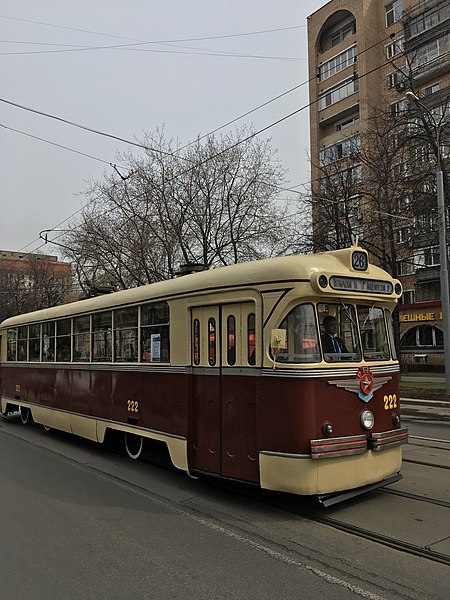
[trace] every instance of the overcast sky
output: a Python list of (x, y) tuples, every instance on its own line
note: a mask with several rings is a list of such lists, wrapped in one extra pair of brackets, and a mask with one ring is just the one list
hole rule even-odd
[[(103, 0), (0, 0), (0, 23), (1, 99), (130, 140), (142, 137), (142, 132), (164, 125), (168, 137), (178, 137), (184, 143), (213, 130), (308, 79), (306, 16), (325, 4), (324, 0)], [(30, 251), (42, 246), (38, 239), (40, 230), (53, 228), (80, 208), (86, 200), (83, 194), (89, 179), (99, 179), (120, 152), (126, 151), (129, 146), (116, 140), (100, 136), (2, 102), (0, 106), (1, 195), (0, 249)], [(310, 177), (307, 156), (309, 141), (308, 112), (307, 108), (263, 134), (272, 137), (292, 185), (306, 183)], [(309, 103), (307, 84), (237, 122), (260, 129)], [(95, 157), (90, 158), (30, 137), (35, 136)], [(39, 251), (57, 254), (55, 246), (48, 244)], [(227, 36), (217, 39), (191, 39)], [(121, 48), (117, 45), (141, 44)]]

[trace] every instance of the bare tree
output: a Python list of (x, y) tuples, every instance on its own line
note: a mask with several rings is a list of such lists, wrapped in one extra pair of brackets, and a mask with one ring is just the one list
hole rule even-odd
[(295, 221), (276, 200), (285, 175), (270, 141), (258, 139), (245, 128), (232, 135), (209, 136), (182, 149), (177, 141), (166, 140), (162, 131), (146, 135), (143, 142), (147, 149), (143, 158), (128, 154), (119, 158), (127, 168), (129, 175), (114, 174), (92, 183), (88, 195), (90, 201), (78, 222), (74, 223), (64, 242), (71, 250), (68, 255), (76, 264), (80, 280), (94, 278), (113, 282), (121, 289), (173, 277), (182, 263), (201, 263), (206, 266), (227, 264), (285, 253), (291, 248)]

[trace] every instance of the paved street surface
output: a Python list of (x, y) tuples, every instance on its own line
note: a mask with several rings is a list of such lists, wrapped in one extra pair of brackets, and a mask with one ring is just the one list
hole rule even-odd
[(0, 597), (10, 600), (149, 599), (242, 599), (246, 600), (316, 598), (333, 600), (363, 598), (371, 600), (409, 598), (416, 600), (446, 598), (445, 567), (349, 535), (205, 482), (189, 480), (184, 474), (130, 461), (99, 446), (70, 436), (0, 420), (0, 476), (2, 591)]

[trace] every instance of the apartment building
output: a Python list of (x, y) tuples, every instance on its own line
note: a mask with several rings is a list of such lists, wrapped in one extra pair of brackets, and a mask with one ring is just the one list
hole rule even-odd
[[(439, 142), (440, 165), (444, 172), (446, 202), (449, 200), (448, 170), (450, 153), (450, 0), (332, 0), (308, 17), (308, 27), (313, 234), (317, 250), (348, 244), (352, 235), (358, 235), (374, 258), (402, 281), (404, 292), (400, 309), (400, 334), (403, 364), (429, 366), (443, 366), (443, 343), (439, 275), (439, 254), (435, 183), (437, 138)], [(419, 99), (420, 104), (413, 103), (407, 91), (412, 91)]]
[(65, 303), (74, 299), (72, 289), (72, 268), (70, 263), (59, 261), (57, 256), (34, 253), (19, 252), (6, 250), (0, 250), (0, 321), (11, 316), (38, 309)]

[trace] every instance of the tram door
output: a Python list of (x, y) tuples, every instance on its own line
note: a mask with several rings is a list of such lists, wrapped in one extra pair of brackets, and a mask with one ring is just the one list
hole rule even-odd
[(249, 331), (249, 324), (254, 314), (254, 305), (250, 302), (198, 308), (192, 310), (192, 369), (193, 373), (190, 463), (193, 468), (238, 479), (258, 481), (258, 454), (256, 448), (256, 391), (257, 379), (254, 375), (254, 356), (249, 355), (255, 349), (254, 328)]

